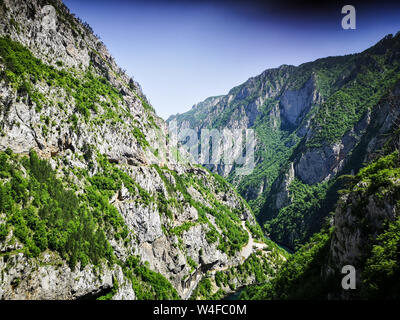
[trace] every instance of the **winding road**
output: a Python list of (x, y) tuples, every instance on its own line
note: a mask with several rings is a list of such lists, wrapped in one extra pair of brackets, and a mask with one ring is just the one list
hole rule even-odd
[(253, 253), (253, 247), (255, 247), (260, 250), (264, 249), (266, 246), (266, 244), (262, 243), (255, 242), (250, 232), (246, 226), (245, 223), (245, 221), (242, 221), (242, 227), (247, 231), (249, 236), (249, 240), (246, 246), (243, 247), (240, 254), (241, 254), (242, 259), (245, 260)]
[[(249, 240), (247, 244), (242, 248), (240, 252), (241, 262), (242, 262), (248, 258), (254, 251), (254, 246), (257, 249), (261, 250), (265, 248), (267, 244), (255, 242), (253, 238), (251, 233), (246, 226), (246, 221), (242, 221), (241, 226), (248, 232), (249, 238)], [(190, 290), (186, 291), (183, 297), (184, 299), (188, 299), (191, 295), (198, 284), (203, 277), (202, 276), (198, 276), (195, 280), (195, 284), (190, 286)], [(238, 264), (234, 265), (227, 265), (222, 267), (218, 267), (211, 270), (210, 269), (210, 273), (213, 275), (219, 271), (225, 271), (240, 264), (239, 262)]]
[[(240, 256), (242, 261), (246, 260), (254, 251), (253, 247), (255, 247), (260, 250), (264, 249), (266, 246), (266, 244), (262, 243), (255, 242), (253, 238), (251, 233), (246, 226), (246, 221), (242, 221), (242, 226), (247, 232), (249, 236), (249, 240), (247, 244), (241, 249)], [(218, 271), (225, 271), (235, 266), (236, 265), (227, 265), (225, 266), (216, 268), (210, 271), (213, 274)]]

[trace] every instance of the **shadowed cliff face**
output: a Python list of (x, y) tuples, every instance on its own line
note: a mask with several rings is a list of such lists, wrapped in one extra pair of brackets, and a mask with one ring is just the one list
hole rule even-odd
[[(237, 187), (239, 192), (249, 203), (261, 223), (266, 223), (266, 229), (273, 239), (293, 248), (296, 243), (304, 243), (312, 233), (318, 231), (325, 216), (331, 211), (337, 199), (332, 188), (338, 175), (360, 169), (361, 163), (382, 146), (372, 141), (382, 140), (381, 135), (392, 131), (393, 125), (380, 123), (381, 128), (371, 124), (373, 111), (383, 105), (387, 95), (395, 95), (400, 61), (399, 34), (389, 35), (364, 52), (348, 56), (324, 58), (295, 67), (286, 65), (268, 70), (233, 89), (225, 96), (210, 98), (196, 105), (186, 113), (170, 117), (167, 122), (176, 121), (178, 127), (190, 127), (196, 130), (207, 128), (249, 128), (254, 130), (257, 138), (255, 168), (249, 176), (238, 176), (236, 166), (220, 164), (208, 168), (224, 176)], [(294, 176), (289, 183), (285, 181), (294, 168)], [(301, 201), (312, 203), (316, 205), (304, 206)], [(378, 117), (391, 117), (388, 112)], [(300, 224), (300, 231), (295, 226)]]
[(304, 85), (300, 90), (288, 90), (283, 93), (280, 100), (281, 106), (282, 114), (288, 122), (292, 125), (299, 124), (304, 116), (306, 115), (310, 108), (312, 104), (316, 102), (316, 93), (314, 93), (315, 79), (310, 78)]
[[(166, 124), (156, 115), (136, 82), (130, 78), (118, 67), (102, 42), (95, 37), (90, 27), (71, 15), (61, 1), (13, 1), (0, 1), (0, 147), (2, 160), (0, 222), (0, 269), (4, 277), (0, 287), (0, 299), (71, 299), (93, 297), (124, 299), (160, 299), (187, 298), (197, 283), (193, 282), (186, 288), (181, 284), (196, 269), (201, 268), (200, 280), (207, 269), (218, 266), (233, 267), (241, 264), (240, 250), (248, 241), (248, 231), (241, 225), (244, 220), (259, 240), (262, 235), (251, 210), (243, 199), (223, 180), (201, 167), (178, 163), (176, 154), (185, 155), (167, 136)], [(275, 270), (283, 259), (271, 242), (262, 261)], [(277, 256), (269, 258), (268, 253), (277, 251)], [(64, 191), (61, 195), (55, 192), (57, 188)]]

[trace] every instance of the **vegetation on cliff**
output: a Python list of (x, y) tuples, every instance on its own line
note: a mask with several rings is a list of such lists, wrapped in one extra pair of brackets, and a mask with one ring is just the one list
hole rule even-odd
[[(321, 228), (324, 218), (331, 211), (338, 198), (337, 192), (342, 186), (336, 179), (332, 158), (336, 157), (345, 162), (352, 162), (352, 166), (346, 166), (342, 174), (357, 171), (362, 163), (356, 164), (355, 157), (358, 161), (367, 155), (367, 148), (356, 147), (364, 135), (363, 123), (379, 104), (384, 103), (399, 81), (400, 62), (399, 58), (400, 44), (400, 32), (394, 36), (388, 35), (371, 48), (360, 53), (338, 57), (329, 57), (303, 64), (297, 67), (284, 65), (275, 69), (266, 70), (261, 74), (232, 89), (227, 95), (208, 99), (198, 104), (189, 112), (171, 117), (169, 121), (176, 120), (178, 125), (189, 123), (195, 128), (212, 128), (221, 129), (235, 124), (255, 130), (258, 141), (256, 152), (256, 166), (252, 173), (244, 178), (236, 175), (235, 169), (228, 174), (227, 180), (234, 184), (253, 209), (259, 222), (263, 225), (273, 240), (293, 249), (304, 243)], [(289, 196), (291, 200), (282, 207), (276, 208), (274, 199), (280, 191), (278, 183), (287, 174), (290, 163), (295, 165), (295, 180), (289, 188)], [(303, 179), (313, 172), (312, 163), (326, 162), (326, 173), (317, 172), (318, 179)], [(296, 168), (301, 158), (307, 153), (314, 153), (315, 157), (305, 165)], [(329, 154), (329, 148), (345, 145), (340, 155)], [(294, 122), (290, 114), (297, 114)], [(374, 135), (370, 134), (367, 139), (372, 140)]]
[[(360, 273), (360, 281), (357, 288), (351, 294), (352, 298), (365, 299), (394, 299), (399, 298), (399, 285), (397, 280), (400, 273), (398, 262), (400, 258), (400, 242), (399, 229), (400, 217), (393, 215), (379, 222), (374, 221), (373, 215), (377, 212), (369, 212), (368, 204), (372, 197), (381, 208), (394, 206), (397, 212), (400, 201), (400, 171), (399, 152), (395, 151), (387, 156), (381, 157), (364, 168), (357, 175), (343, 177), (347, 182), (347, 190), (343, 190), (342, 194), (357, 200), (348, 203), (340, 209), (344, 213), (347, 209), (356, 220), (348, 227), (353, 229), (353, 233), (367, 238), (363, 241), (361, 254), (358, 258), (356, 271)], [(331, 245), (334, 227), (330, 227), (329, 222), (320, 232), (313, 235), (309, 241), (293, 254), (278, 272), (277, 276), (269, 283), (261, 286), (253, 286), (246, 289), (242, 294), (242, 299), (316, 299), (339, 298), (344, 291), (341, 287), (341, 281), (344, 276), (340, 272), (342, 266), (330, 265)], [(328, 272), (327, 266), (335, 272)]]

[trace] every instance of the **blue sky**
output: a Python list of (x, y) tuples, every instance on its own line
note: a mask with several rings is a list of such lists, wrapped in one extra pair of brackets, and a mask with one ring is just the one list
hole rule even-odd
[(342, 30), (341, 25), (341, 4), (321, 8), (307, 7), (288, 8), (283, 5), (276, 7), (265, 3), (232, 1), (147, 1), (63, 0), (70, 10), (90, 25), (106, 45), (120, 66), (142, 86), (144, 92), (156, 110), (158, 115), (165, 119), (171, 114), (182, 113), (190, 109), (194, 103), (201, 101), (210, 96), (225, 94), (233, 87), (260, 73), (266, 69), (285, 64), (297, 65), (326, 56), (349, 54), (362, 51), (375, 43), (386, 34), (400, 32), (400, 12), (398, 7), (380, 2), (376, 5), (356, 4), (357, 16), (357, 30)]

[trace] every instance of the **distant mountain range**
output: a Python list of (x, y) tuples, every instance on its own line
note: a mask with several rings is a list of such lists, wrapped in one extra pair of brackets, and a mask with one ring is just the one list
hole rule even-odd
[[(199, 166), (179, 163), (176, 158), (179, 148), (169, 139), (166, 125), (154, 112), (139, 86), (118, 67), (104, 45), (94, 34), (90, 26), (72, 15), (61, 1), (30, 0), (26, 1), (0, 0), (0, 299), (157, 299), (222, 298), (239, 286), (267, 281), (284, 261), (286, 253), (264, 237), (247, 203), (220, 177)], [(218, 270), (231, 273), (231, 277), (222, 283), (205, 275)], [(258, 239), (263, 251), (252, 248), (253, 239)], [(210, 282), (214, 283), (213, 290), (204, 289)]]
[[(400, 200), (400, 34), (387, 36), (369, 49), (359, 54), (321, 59), (296, 67), (286, 65), (266, 71), (230, 91), (226, 96), (212, 97), (196, 105), (187, 113), (171, 117), (166, 123), (156, 115), (139, 85), (120, 68), (87, 23), (75, 17), (60, 0), (0, 1), (0, 299), (221, 299), (245, 287), (240, 297), (244, 299), (318, 299), (399, 298), (400, 222), (398, 215)], [(256, 135), (255, 168), (249, 175), (239, 175), (241, 165), (221, 162), (203, 166), (185, 161), (190, 156), (167, 128), (174, 120), (179, 132), (191, 127), (197, 135), (204, 129), (253, 129)], [(356, 271), (356, 289), (348, 291), (342, 287), (343, 267), (351, 265)], [(219, 153), (223, 147), (222, 143), (211, 146)]]
[(274, 69), (269, 69), (234, 88), (225, 96), (212, 97), (194, 105), (190, 111), (170, 117), (167, 122), (176, 121), (178, 128), (192, 128), (198, 131), (205, 128), (250, 128), (255, 130), (258, 141), (256, 153), (256, 168), (249, 176), (240, 176), (236, 174), (237, 167), (229, 165), (208, 165), (209, 169), (223, 176), (237, 187), (240, 194), (247, 200), (254, 211), (259, 222), (264, 225), (273, 240), (293, 249), (306, 242), (312, 234), (320, 229), (324, 218), (333, 210), (338, 197), (336, 191), (338, 187), (337, 177), (345, 173), (357, 172), (366, 163), (373, 159), (385, 144), (394, 128), (395, 110), (393, 116), (387, 109), (383, 115), (381, 110), (390, 96), (395, 95), (400, 76), (400, 33), (395, 36), (388, 35), (372, 47), (358, 54), (324, 58), (295, 67), (287, 65)]

